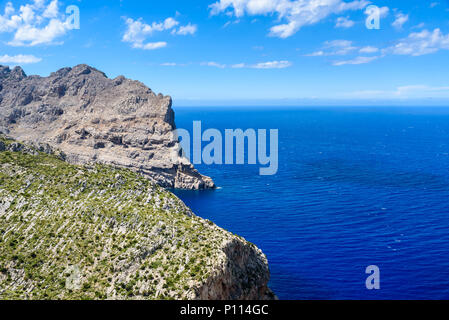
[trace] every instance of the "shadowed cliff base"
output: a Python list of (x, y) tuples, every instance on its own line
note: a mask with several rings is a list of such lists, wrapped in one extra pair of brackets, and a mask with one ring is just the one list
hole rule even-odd
[(223, 249), (226, 256), (223, 267), (219, 269), (217, 273), (208, 279), (197, 291), (198, 298), (205, 300), (277, 300), (276, 296), (267, 286), (270, 278), (270, 274), (267, 261), (265, 255), (254, 245), (250, 243), (242, 243), (242, 241), (234, 239), (227, 244)]

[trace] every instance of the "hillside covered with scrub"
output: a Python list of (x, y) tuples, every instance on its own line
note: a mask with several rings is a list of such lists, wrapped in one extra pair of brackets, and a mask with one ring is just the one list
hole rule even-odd
[(73, 165), (64, 161), (65, 154), (52, 151), (50, 147), (33, 147), (1, 137), (0, 148), (0, 299), (265, 299), (274, 297), (268, 288), (269, 272), (266, 257), (256, 246), (218, 227), (210, 221), (197, 217), (173, 194), (133, 171), (102, 165), (89, 166)]

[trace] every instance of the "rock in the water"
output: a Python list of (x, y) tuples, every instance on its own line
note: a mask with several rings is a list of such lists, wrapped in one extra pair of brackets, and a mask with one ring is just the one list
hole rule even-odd
[(131, 169), (142, 173), (162, 186), (171, 188), (192, 189), (203, 189), (216, 187), (211, 178), (201, 175), (188, 160), (179, 156), (179, 142), (172, 132), (175, 128), (174, 113), (171, 107), (172, 102), (170, 96), (157, 95), (150, 89), (140, 82), (127, 79), (122, 76), (110, 80), (105, 74), (87, 65), (79, 65), (72, 68), (64, 68), (52, 73), (49, 77), (27, 76), (19, 66), (11, 70), (7, 67), (0, 66), (0, 131), (16, 139), (35, 144), (47, 144), (64, 152), (69, 162), (80, 164), (98, 162)]

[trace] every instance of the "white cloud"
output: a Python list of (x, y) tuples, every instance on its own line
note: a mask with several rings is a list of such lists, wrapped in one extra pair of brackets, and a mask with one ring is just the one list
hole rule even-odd
[(378, 59), (380, 57), (378, 56), (373, 56), (369, 57), (363, 56), (359, 56), (353, 59), (341, 61), (337, 61), (333, 62), (333, 66), (354, 65), (365, 64), (373, 61)]
[(344, 55), (357, 49), (357, 47), (353, 46), (353, 42), (348, 40), (332, 40), (334, 41), (329, 41), (325, 42), (325, 48), (333, 49), (335, 50), (333, 54), (338, 55)]
[(402, 29), (403, 25), (409, 20), (409, 16), (408, 14), (398, 13), (395, 16), (395, 20), (392, 24), (392, 26), (399, 30)]
[(4, 14), (4, 16), (8, 16), (12, 15), (15, 11), (15, 10), (12, 3), (10, 2), (8, 2), (5, 7)]
[(340, 28), (352, 28), (350, 27), (354, 26), (355, 22), (349, 19), (349, 17), (338, 17), (336, 23), (335, 27)]
[(36, 63), (42, 61), (42, 59), (34, 56), (32, 55), (24, 55), (20, 54), (18, 55), (12, 56), (6, 55), (0, 56), (0, 63), (9, 64), (27, 64)]
[(54, 43), (54, 40), (66, 34), (67, 30), (67, 25), (59, 20), (55, 19), (52, 19), (47, 26), (41, 29), (28, 25), (22, 27), (18, 29), (15, 35), (13, 40), (8, 43), (9, 45), (14, 46), (23, 46), (27, 44), (30, 46), (33, 46), (41, 44), (47, 44)]
[[(249, 64), (241, 63), (230, 65), (231, 68), (238, 69), (246, 68), (253, 69), (283, 69), (292, 66), (292, 64), (290, 61), (282, 60), (280, 61), (274, 61), (262, 62), (254, 64)], [(224, 68), (229, 67), (225, 64), (222, 64), (215, 62), (204, 62), (200, 65), (207, 66), (220, 68)]]
[(375, 47), (371, 46), (368, 46), (360, 48), (359, 52), (362, 53), (374, 53), (379, 52), (379, 49)]
[(388, 16), (390, 9), (388, 7), (384, 6), (379, 8), (380, 10), (380, 17), (382, 18), (386, 18)]
[(8, 2), (5, 7), (4, 14), (0, 16), (0, 33), (14, 33), (13, 39), (7, 43), (12, 46), (32, 46), (44, 44), (57, 44), (56, 39), (65, 35), (68, 31), (73, 29), (73, 27), (68, 19), (64, 14), (59, 12), (58, 0), (52, 0), (49, 4), (47, 0), (35, 0), (32, 2), (21, 6), (17, 12), (12, 3)]
[(231, 25), (236, 25), (240, 23), (240, 19), (237, 19), (233, 21), (227, 21), (222, 27), (223, 29), (226, 28)]
[(449, 34), (443, 34), (439, 28), (432, 31), (424, 30), (420, 32), (411, 33), (407, 38), (402, 39), (395, 45), (391, 47), (386, 49), (386, 52), (390, 52), (397, 55), (404, 55), (419, 56), (434, 53), (440, 50), (449, 50)]
[(58, 4), (58, 0), (53, 0), (48, 6), (45, 10), (43, 14), (43, 17), (48, 18), (55, 18), (57, 17), (59, 13)]
[(173, 34), (182, 35), (192, 35), (196, 33), (197, 31), (197, 26), (190, 23), (186, 25), (178, 28), (180, 29), (174, 30), (172, 32)]
[(235, 64), (230, 67), (237, 69), (245, 68), (247, 66), (243, 63), (237, 63), (239, 64)]
[(154, 24), (154, 23), (152, 24), (157, 26), (156, 30), (159, 31), (167, 30), (173, 28), (179, 24), (179, 22), (174, 19), (170, 17), (166, 19), (165, 20), (163, 24)]
[[(379, 10), (380, 18), (386, 18), (388, 16), (390, 9), (388, 7), (384, 6), (385, 7), (379, 7)], [(365, 9), (365, 12), (363, 12), (367, 15), (369, 15), (372, 13), (368, 10), (369, 6), (366, 11)]]
[(425, 85), (409, 85), (407, 86), (401, 86), (397, 88), (395, 94), (399, 96), (409, 96), (419, 94), (425, 94), (434, 93), (432, 94), (446, 92), (444, 93), (449, 94), (449, 86), (442, 86), (436, 87)]
[(425, 27), (425, 23), (421, 22), (423, 23), (419, 23), (419, 24), (412, 27), (411, 29), (423, 29)]
[(267, 15), (271, 14), (277, 16), (277, 21), (285, 21), (272, 27), (269, 34), (275, 37), (286, 38), (291, 36), (305, 26), (315, 24), (334, 14), (339, 14), (351, 10), (357, 10), (365, 8), (370, 2), (366, 0), (356, 0), (347, 2), (340, 0), (219, 0), (209, 6), (213, 16), (223, 12), (240, 18), (246, 15), (252, 16), (257, 15)]
[(131, 17), (126, 20), (127, 27), (128, 27), (123, 37), (123, 41), (133, 43), (131, 44), (136, 45), (143, 46), (143, 42), (147, 39), (146, 38), (152, 35), (156, 32), (159, 32), (173, 28), (177, 23), (174, 19), (168, 18), (163, 22), (158, 23), (154, 22), (150, 25), (143, 23), (142, 19), (134, 20)]
[(389, 8), (385, 6), (384, 7), (380, 7), (380, 17), (382, 18), (386, 18), (388, 16), (389, 12)]
[(149, 42), (144, 44), (142, 43), (137, 43), (133, 44), (133, 48), (148, 50), (153, 50), (166, 47), (167, 46), (167, 42), (161, 41), (159, 42)]
[(308, 54), (304, 55), (307, 56), (327, 56), (342, 55), (346, 55), (355, 51), (359, 49), (355, 45), (354, 47), (352, 41), (346, 40), (334, 40), (332, 41), (326, 41), (323, 46), (324, 49)]
[(408, 85), (404, 86), (400, 86), (391, 90), (366, 90), (344, 93), (343, 96), (347, 98), (349, 97), (353, 98), (366, 99), (412, 99), (435, 98), (449, 98), (449, 86), (440, 86), (418, 85)]
[(191, 62), (187, 63), (168, 62), (164, 62), (166, 63), (161, 63), (160, 66), (171, 67), (185, 67), (193, 64)]
[(252, 66), (251, 67), (251, 68), (260, 69), (281, 69), (290, 67), (292, 64), (291, 62), (287, 61), (283, 60), (285, 61), (273, 61), (258, 63)]
[(187, 26), (182, 26), (178, 29), (176, 28), (180, 23), (175, 19), (170, 17), (161, 22), (154, 22), (151, 24), (146, 24), (142, 18), (135, 20), (131, 18), (126, 18), (127, 29), (122, 39), (122, 41), (130, 43), (133, 48), (148, 50), (152, 50), (162, 48), (167, 46), (167, 42), (163, 41), (145, 43), (149, 37), (153, 36), (156, 32), (170, 31), (174, 35), (183, 35), (194, 34), (197, 30), (197, 26), (189, 23)]
[(202, 66), (206, 66), (220, 68), (225, 68), (226, 66), (225, 64), (221, 64), (216, 62), (210, 61), (212, 62), (202, 62), (201, 64)]
[[(305, 55), (306, 56), (322, 57), (344, 55), (350, 55), (358, 53), (363, 55), (352, 57), (354, 58), (338, 61), (332, 61), (334, 66), (365, 64), (385, 57), (388, 55), (402, 55), (419, 56), (434, 53), (440, 50), (449, 50), (449, 34), (444, 34), (437, 28), (432, 31), (426, 30), (410, 33), (408, 37), (401, 39), (395, 44), (389, 47), (379, 48), (372, 46), (356, 47), (350, 40), (335, 40), (325, 42), (321, 50)], [(378, 55), (366, 56), (366, 54), (376, 54)]]
[(315, 57), (318, 56), (323, 56), (330, 55), (322, 50), (318, 50), (320, 51), (316, 51), (309, 54), (305, 54), (305, 56)]

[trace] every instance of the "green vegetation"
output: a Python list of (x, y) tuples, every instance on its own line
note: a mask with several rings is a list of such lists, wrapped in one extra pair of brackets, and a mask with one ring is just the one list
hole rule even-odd
[[(71, 165), (54, 156), (38, 152), (0, 151), (0, 299), (179, 299), (194, 298), (198, 289), (224, 259), (223, 246), (228, 242), (237, 238), (208, 221), (195, 217), (186, 206), (172, 194), (132, 171), (100, 165), (89, 167)], [(0, 138), (0, 144), (7, 147), (15, 142)]]

